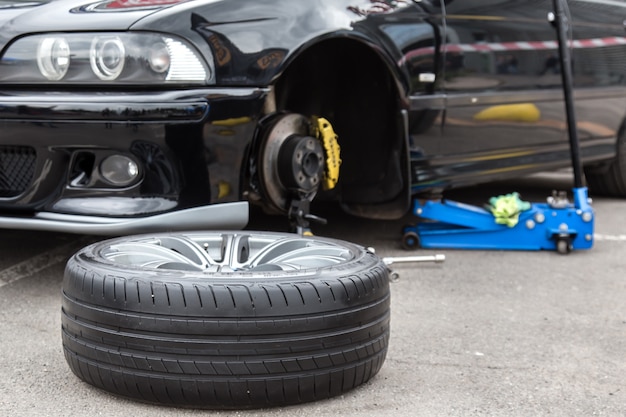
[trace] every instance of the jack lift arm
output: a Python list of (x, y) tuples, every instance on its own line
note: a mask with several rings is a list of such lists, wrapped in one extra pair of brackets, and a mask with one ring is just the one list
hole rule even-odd
[(424, 248), (493, 249), (514, 250), (556, 250), (560, 253), (568, 253), (574, 249), (588, 249), (592, 247), (593, 241), (594, 213), (591, 207), (587, 189), (583, 184), (582, 170), (573, 101), (571, 59), (567, 43), (566, 18), (563, 7), (566, 0), (553, 0), (553, 12), (547, 18), (556, 28), (571, 157), (574, 175), (573, 204), (569, 202), (563, 193), (549, 197), (546, 204), (531, 204), (531, 209), (521, 212), (518, 223), (514, 226), (510, 227), (496, 223), (492, 214), (485, 209), (452, 201), (414, 201), (414, 215), (429, 221), (405, 227), (402, 242), (405, 249)]

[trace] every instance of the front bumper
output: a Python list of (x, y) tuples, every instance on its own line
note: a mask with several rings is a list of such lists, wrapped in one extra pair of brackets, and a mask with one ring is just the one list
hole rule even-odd
[[(97, 93), (86, 92), (64, 93), (0, 92), (0, 221), (0, 228), (30, 229), (99, 234), (119, 234), (173, 229), (243, 227), (247, 222), (247, 208), (235, 203), (242, 201), (242, 173), (246, 166), (247, 155), (267, 93), (266, 89), (250, 88), (169, 91), (165, 92)], [(136, 180), (122, 186), (111, 185), (101, 174), (102, 161), (112, 155), (122, 155), (135, 161), (140, 168)]]

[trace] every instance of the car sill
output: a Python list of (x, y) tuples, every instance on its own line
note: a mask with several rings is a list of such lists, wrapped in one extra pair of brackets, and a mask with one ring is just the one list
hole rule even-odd
[(238, 230), (242, 229), (247, 225), (249, 218), (249, 208), (247, 202), (232, 202), (192, 208), (140, 218), (114, 218), (72, 215), (46, 212), (39, 213), (32, 217), (0, 217), (0, 229), (15, 229), (98, 235), (125, 235), (137, 233), (176, 231), (202, 229), (223, 229)]

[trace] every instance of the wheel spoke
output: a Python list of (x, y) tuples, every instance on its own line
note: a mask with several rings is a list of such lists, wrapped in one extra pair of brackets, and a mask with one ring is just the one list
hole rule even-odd
[(112, 245), (101, 253), (108, 260), (121, 264), (141, 267), (158, 268), (162, 265), (170, 263), (181, 263), (190, 264), (189, 260), (182, 255), (169, 249), (152, 243), (130, 242)]
[(245, 266), (250, 256), (250, 252), (249, 235), (235, 234), (222, 234), (222, 247), (221, 252), (223, 256), (220, 264), (223, 266), (228, 266), (234, 269), (239, 269)]
[(147, 267), (177, 269), (176, 264), (185, 264), (199, 270), (203, 270), (217, 263), (193, 240), (181, 235), (176, 236), (165, 236), (154, 239), (139, 241), (131, 241), (110, 246), (107, 251), (103, 254), (107, 259), (124, 264)]
[(251, 267), (270, 264), (281, 266), (282, 269), (295, 270), (333, 265), (350, 259), (351, 255), (348, 249), (335, 245), (313, 240), (297, 239), (283, 239), (269, 245), (250, 262)]

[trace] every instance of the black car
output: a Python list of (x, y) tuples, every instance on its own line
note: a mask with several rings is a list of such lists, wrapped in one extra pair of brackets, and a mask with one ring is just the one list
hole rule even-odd
[[(243, 227), (248, 221), (248, 201), (272, 213), (286, 213), (294, 222), (308, 212), (311, 200), (336, 201), (349, 213), (369, 218), (399, 218), (408, 212), (413, 195), (437, 196), (447, 189), (571, 166), (555, 28), (548, 17), (554, 8), (551, 0), (394, 0), (227, 0), (0, 0), (0, 227), (100, 234), (117, 234), (164, 229)], [(590, 192), (626, 196), (626, 2), (614, 0), (571, 0), (566, 2), (581, 153)]]

